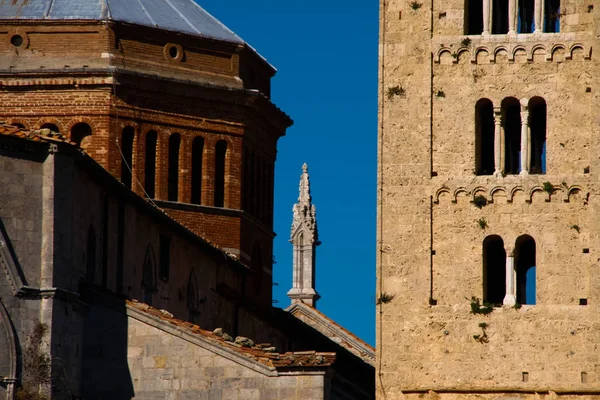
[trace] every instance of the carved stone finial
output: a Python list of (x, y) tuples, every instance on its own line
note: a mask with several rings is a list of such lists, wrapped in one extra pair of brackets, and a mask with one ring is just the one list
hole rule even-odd
[(294, 304), (300, 302), (316, 307), (316, 302), (320, 296), (314, 289), (315, 285), (314, 279), (315, 273), (315, 247), (319, 245), (316, 217), (316, 208), (312, 203), (312, 199), (310, 193), (310, 184), (307, 163), (302, 165), (302, 173), (300, 178), (298, 202), (293, 206), (293, 219), (290, 242), (293, 244), (293, 286), (288, 295)]

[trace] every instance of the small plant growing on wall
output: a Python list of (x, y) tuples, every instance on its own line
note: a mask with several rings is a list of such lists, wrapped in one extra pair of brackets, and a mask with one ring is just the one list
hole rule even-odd
[(552, 193), (554, 190), (554, 186), (549, 182), (547, 181), (543, 183), (543, 190), (549, 194), (553, 194)]
[(493, 307), (490, 303), (486, 302), (481, 303), (480, 299), (474, 296), (473, 295), (470, 301), (471, 312), (474, 314), (480, 314), (485, 315), (489, 314), (493, 311)]
[(579, 225), (574, 224), (574, 226), (573, 224), (570, 228), (574, 230), (578, 233), (580, 233), (580, 229), (581, 229)]
[(410, 6), (412, 9), (412, 10), (416, 11), (420, 9), (422, 7), (422, 3), (421, 3), (417, 1), (411, 1)]
[(519, 310), (522, 306), (522, 304), (521, 304), (517, 302), (516, 302), (513, 307), (515, 310)]
[(378, 298), (376, 302), (377, 305), (383, 304), (387, 304), (391, 302), (394, 298), (395, 296), (391, 294), (385, 293), (387, 292), (382, 292)]
[(441, 90), (438, 90), (436, 94), (437, 97), (444, 98), (446, 97), (445, 92)]
[(44, 400), (49, 399), (50, 387), (52, 378), (50, 357), (42, 350), (43, 338), (48, 328), (45, 324), (38, 322), (34, 327), (30, 335), (22, 356), (23, 371), (21, 379), (21, 386), (17, 389), (16, 400)]
[(387, 93), (388, 99), (392, 100), (391, 99), (396, 96), (401, 97), (405, 97), (405, 89), (401, 86), (396, 85), (396, 86), (389, 87)]
[(486, 329), (488, 327), (488, 323), (482, 322), (478, 325), (482, 332), (483, 333), (479, 334), (473, 335), (473, 338), (478, 342), (482, 344), (487, 343), (489, 342), (489, 338), (487, 334)]
[(470, 46), (472, 42), (470, 38), (465, 38), (461, 41), (461, 45), (464, 47), (468, 47)]
[(487, 200), (485, 196), (481, 195), (477, 195), (476, 197), (475, 195), (473, 202), (476, 207), (480, 209), (483, 207), (487, 205)]
[(488, 226), (487, 219), (486, 221), (485, 217), (481, 217), (481, 218), (477, 220), (477, 222), (479, 226), (482, 230), (485, 230)]

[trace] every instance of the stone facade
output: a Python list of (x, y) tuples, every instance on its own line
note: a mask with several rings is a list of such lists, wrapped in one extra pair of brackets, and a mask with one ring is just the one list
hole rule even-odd
[(600, 277), (595, 252), (599, 246), (597, 209), (598, 133), (598, 65), (592, 53), (600, 27), (599, 5), (575, 0), (523, 2), (428, 1), (386, 0), (381, 2), (380, 27), (378, 251), (378, 397), (383, 398), (561, 398), (599, 399), (600, 366), (595, 343), (600, 342)]

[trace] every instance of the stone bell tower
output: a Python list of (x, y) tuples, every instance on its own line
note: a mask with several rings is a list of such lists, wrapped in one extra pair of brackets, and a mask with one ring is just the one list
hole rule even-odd
[(600, 399), (600, 370), (597, 344), (600, 340), (600, 235), (599, 175), (600, 171), (600, 63), (593, 49), (600, 42), (600, 4), (596, 1), (558, 0), (380, 0), (378, 198), (377, 397), (383, 399), (480, 399)]
[(306, 162), (302, 167), (303, 171), (300, 180), (298, 201), (293, 208), (293, 220), (290, 241), (293, 247), (293, 287), (287, 293), (293, 303), (303, 303), (315, 307), (317, 301), (320, 297), (315, 288), (315, 262), (316, 248), (319, 244), (316, 216), (316, 208), (311, 201), (309, 176)]

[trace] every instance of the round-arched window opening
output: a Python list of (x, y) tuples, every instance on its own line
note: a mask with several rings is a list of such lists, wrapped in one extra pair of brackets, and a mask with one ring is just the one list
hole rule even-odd
[(17, 35), (13, 35), (10, 40), (11, 44), (15, 47), (20, 47), (22, 46), (24, 42), (24, 38), (20, 35), (16, 34)]

